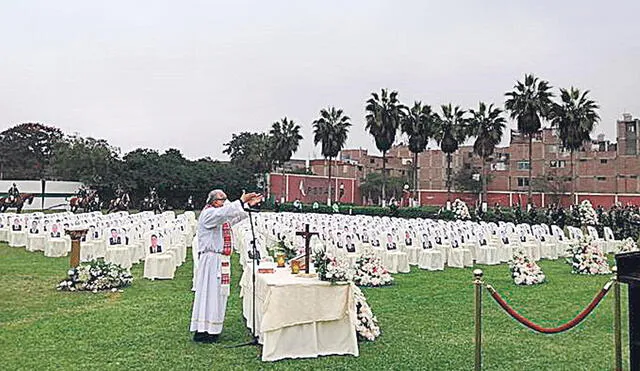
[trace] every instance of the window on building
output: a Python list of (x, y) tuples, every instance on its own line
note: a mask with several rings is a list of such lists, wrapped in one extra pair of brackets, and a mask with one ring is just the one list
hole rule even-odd
[(373, 158), (371, 158), (370, 161), (371, 164), (374, 164), (375, 163), (375, 159)]
[(558, 149), (557, 145), (548, 145), (547, 148), (548, 153), (556, 153)]
[(519, 161), (517, 162), (517, 166), (518, 170), (529, 170), (530, 167), (529, 162), (530, 161), (522, 160), (524, 161)]
[(551, 168), (555, 168), (559, 167), (557, 165), (557, 161), (555, 160), (551, 160), (549, 164), (549, 165)]
[(517, 180), (518, 187), (528, 187), (529, 185), (529, 179), (524, 177), (518, 177)]
[(473, 156), (473, 152), (468, 152), (468, 158), (472, 158)]
[(564, 160), (552, 160), (549, 162), (549, 166), (552, 168), (564, 168), (566, 165), (566, 161)]
[(636, 127), (635, 122), (633, 123), (627, 123), (626, 127), (626, 131), (630, 133), (635, 133), (636, 129)]
[(588, 159), (582, 158), (578, 160), (580, 161), (578, 162), (587, 162)]
[(547, 179), (547, 181), (553, 181), (554, 179), (554, 177), (552, 176), (548, 176)]
[(599, 181), (606, 181), (606, 177), (601, 176), (597, 176), (596, 179)]
[(630, 175), (629, 178), (632, 179), (637, 179), (638, 176), (636, 175)]
[(600, 162), (602, 164), (607, 164), (608, 162), (608, 160), (606, 159), (601, 159)]
[(465, 169), (471, 169), (471, 164), (467, 163), (465, 163), (464, 166)]

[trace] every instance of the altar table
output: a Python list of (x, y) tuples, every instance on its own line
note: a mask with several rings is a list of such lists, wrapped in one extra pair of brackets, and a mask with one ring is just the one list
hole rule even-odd
[[(302, 278), (291, 274), (289, 268), (278, 268), (275, 273), (258, 273), (256, 279), (256, 318), (258, 339), (263, 346), (262, 361), (274, 361), (286, 358), (316, 357), (321, 355), (340, 354), (359, 355), (355, 325), (356, 311), (352, 285), (346, 283), (333, 285), (317, 278)], [(243, 314), (250, 329), (253, 328), (252, 301), (252, 268), (250, 264), (244, 269), (240, 284), (243, 303)]]

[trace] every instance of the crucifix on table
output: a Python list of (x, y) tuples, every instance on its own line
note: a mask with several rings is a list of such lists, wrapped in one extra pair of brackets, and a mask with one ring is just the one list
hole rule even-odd
[(310, 243), (309, 245), (310, 240), (313, 235), (318, 235), (318, 233), (316, 232), (310, 232), (309, 229), (309, 224), (305, 224), (305, 229), (304, 231), (296, 232), (296, 235), (301, 236), (304, 238), (305, 242), (305, 273), (309, 274), (310, 262)]

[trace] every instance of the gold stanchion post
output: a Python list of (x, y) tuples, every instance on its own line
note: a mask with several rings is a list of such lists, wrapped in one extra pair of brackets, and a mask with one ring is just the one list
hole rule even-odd
[(482, 343), (482, 328), (481, 324), (482, 314), (482, 287), (483, 283), (482, 279), (483, 275), (483, 271), (480, 269), (475, 269), (473, 272), (474, 276), (475, 300), (475, 366), (473, 370), (480, 371), (482, 367), (481, 363), (482, 361), (481, 347)]
[(613, 285), (614, 291), (614, 333), (615, 355), (615, 371), (622, 371), (622, 345), (621, 322), (621, 301), (620, 284), (618, 280), (617, 271), (617, 267), (614, 266), (612, 269), (614, 276), (614, 281)]

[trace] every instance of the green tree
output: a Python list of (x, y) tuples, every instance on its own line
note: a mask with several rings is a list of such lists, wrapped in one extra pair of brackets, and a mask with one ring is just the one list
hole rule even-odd
[(374, 92), (371, 97), (366, 103), (366, 124), (365, 128), (374, 138), (377, 148), (383, 153), (382, 184), (382, 190), (381, 195), (383, 201), (386, 201), (386, 180), (387, 176), (386, 167), (386, 154), (393, 144), (403, 115), (404, 106), (398, 101), (398, 91), (393, 91), (389, 94), (387, 89), (382, 89), (380, 95)]
[(23, 123), (8, 129), (0, 133), (0, 178), (27, 179), (42, 179), (46, 177), (57, 143), (63, 138), (63, 134), (60, 129), (38, 123)]
[(361, 195), (372, 200), (380, 200), (383, 196), (381, 192), (383, 182), (386, 182), (386, 186), (387, 194), (395, 198), (401, 198), (403, 186), (407, 180), (401, 177), (387, 177), (385, 180), (381, 173), (369, 173), (361, 184), (360, 187)]
[(495, 148), (501, 141), (506, 125), (506, 121), (502, 114), (502, 110), (494, 107), (491, 103), (488, 107), (484, 102), (480, 102), (477, 110), (470, 109), (471, 118), (469, 120), (469, 126), (471, 135), (476, 137), (474, 144), (474, 153), (480, 157), (482, 161), (482, 198), (483, 202), (487, 202), (487, 164), (494, 152)]
[(147, 194), (150, 187), (158, 187), (162, 185), (164, 181), (163, 177), (164, 175), (160, 154), (156, 150), (143, 148), (139, 148), (126, 154), (123, 158), (125, 165), (125, 175), (122, 180), (122, 185), (132, 193), (129, 195), (136, 199), (142, 198)]
[(271, 136), (265, 133), (260, 133), (242, 132), (239, 134), (232, 134), (232, 138), (230, 142), (224, 144), (226, 148), (224, 149), (223, 153), (228, 154), (233, 165), (250, 172), (257, 177), (261, 177), (263, 184), (263, 192), (268, 193), (267, 186), (268, 182), (267, 177), (269, 172), (272, 170), (274, 161), (272, 151)]
[(529, 140), (528, 156), (529, 158), (529, 172), (528, 203), (531, 204), (532, 178), (532, 143), (533, 135), (537, 133), (541, 128), (541, 120), (549, 117), (552, 103), (550, 98), (554, 96), (550, 91), (551, 87), (547, 81), (539, 79), (533, 75), (525, 75), (524, 82), (517, 81), (514, 90), (505, 94), (508, 98), (505, 103), (506, 110), (510, 112), (510, 117), (517, 120), (517, 128), (520, 133), (528, 136)]
[(590, 140), (590, 135), (595, 125), (600, 119), (599, 115), (597, 111), (599, 107), (596, 102), (588, 98), (589, 91), (579, 92), (581, 91), (572, 87), (568, 90), (564, 89), (560, 89), (560, 97), (561, 103), (554, 103), (551, 115), (551, 121), (553, 126), (558, 129), (560, 138), (564, 147), (570, 151), (571, 174), (571, 195), (573, 201), (575, 193), (575, 179), (574, 152), (580, 150), (584, 144)]
[(435, 133), (435, 138), (438, 142), (443, 152), (447, 157), (447, 170), (446, 174), (447, 200), (450, 201), (450, 197), (452, 182), (452, 175), (451, 166), (452, 154), (458, 150), (460, 144), (464, 142), (469, 137), (469, 129), (467, 121), (465, 117), (466, 111), (457, 106), (453, 107), (451, 103), (441, 106), (442, 115), (438, 117), (437, 124), (437, 129)]
[(478, 195), (483, 189), (483, 181), (475, 179), (473, 169), (463, 167), (458, 170), (453, 177), (454, 187), (456, 191), (461, 191), (472, 192)]
[(417, 101), (410, 109), (408, 109), (401, 119), (400, 127), (402, 132), (408, 136), (408, 148), (413, 154), (413, 159), (412, 184), (414, 195), (418, 188), (418, 154), (424, 151), (428, 143), (430, 138), (434, 136), (437, 123), (437, 116), (428, 104), (423, 106), (421, 102)]
[(342, 109), (336, 109), (334, 106), (329, 108), (321, 110), (319, 118), (313, 122), (314, 134), (314, 145), (321, 143), (322, 148), (321, 153), (329, 161), (327, 206), (332, 204), (332, 194), (331, 171), (333, 158), (337, 157), (344, 146), (347, 138), (349, 128), (351, 125), (349, 117), (344, 114)]
[(75, 135), (64, 138), (57, 143), (55, 149), (51, 164), (52, 177), (57, 179), (79, 181), (93, 187), (100, 189), (109, 188), (117, 184), (122, 166), (119, 149), (110, 145), (107, 141), (102, 139), (86, 138)]
[[(284, 163), (289, 161), (298, 148), (300, 142), (303, 138), (300, 132), (300, 126), (296, 124), (293, 120), (288, 120), (286, 116), (280, 121), (274, 122), (271, 127), (270, 134), (272, 138), (272, 151), (274, 161), (281, 167), (283, 179), (284, 181)], [(282, 195), (284, 197), (285, 187), (282, 187)]]

